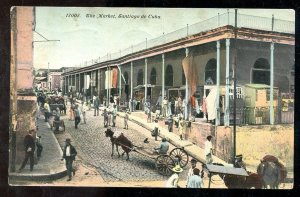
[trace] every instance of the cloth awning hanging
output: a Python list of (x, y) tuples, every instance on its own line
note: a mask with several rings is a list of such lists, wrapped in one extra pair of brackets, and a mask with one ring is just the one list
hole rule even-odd
[(112, 71), (112, 88), (117, 88), (118, 82), (118, 69), (117, 68), (113, 68)]
[(208, 120), (214, 120), (216, 117), (217, 100), (217, 88), (212, 88), (209, 93), (205, 100), (206, 102), (206, 107), (208, 118)]
[(190, 96), (191, 96), (196, 92), (197, 88), (198, 76), (197, 67), (195, 63), (194, 64), (194, 59), (192, 54), (190, 54), (190, 55), (184, 58), (182, 62), (182, 64), (185, 76), (189, 86), (190, 92)]

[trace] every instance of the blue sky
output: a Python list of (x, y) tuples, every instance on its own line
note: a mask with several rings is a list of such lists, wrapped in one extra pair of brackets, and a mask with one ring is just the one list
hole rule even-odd
[[(218, 15), (227, 12), (227, 9), (214, 9), (192, 8), (186, 9), (138, 8), (90, 8), (36, 7), (36, 31), (45, 37), (50, 40), (60, 40), (60, 42), (34, 42), (34, 68), (47, 68), (48, 62), (51, 68), (59, 68), (65, 66), (74, 66), (89, 60), (104, 56), (108, 53), (113, 53), (142, 42), (147, 38), (149, 40), (161, 36), (163, 32), (168, 33), (195, 23), (199, 22)], [(280, 19), (294, 21), (295, 15), (294, 11), (281, 9), (274, 10), (250, 9), (239, 9), (238, 13), (272, 18), (272, 13), (276, 19)], [(96, 17), (100, 14), (108, 15), (116, 15), (117, 18), (87, 18), (85, 14), (95, 14)], [(118, 18), (119, 14), (126, 15), (145, 15), (146, 19)], [(38, 34), (34, 33), (34, 40), (44, 40)], [(71, 13), (80, 14), (80, 17), (65, 17)], [(148, 18), (149, 15), (156, 16), (160, 18)], [(233, 8), (228, 11), (234, 12)]]

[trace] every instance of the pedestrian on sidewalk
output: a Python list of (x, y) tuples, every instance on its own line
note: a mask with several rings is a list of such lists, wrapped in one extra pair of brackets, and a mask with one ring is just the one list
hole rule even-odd
[(147, 110), (147, 123), (149, 123), (150, 122), (151, 124), (151, 111), (150, 106)]
[(104, 127), (106, 128), (108, 125), (108, 117), (109, 115), (106, 108), (104, 106), (104, 109), (102, 115), (104, 118)]
[(44, 112), (45, 116), (45, 122), (47, 122), (50, 114), (50, 107), (48, 103), (48, 102), (47, 100), (44, 104), (45, 114)]
[(98, 96), (96, 96), (94, 102), (94, 116), (96, 116), (96, 112), (97, 112), (97, 116), (99, 116), (99, 112), (100, 100)]
[(202, 179), (200, 175), (200, 171), (199, 169), (195, 167), (193, 170), (193, 175), (189, 178), (187, 186), (187, 188), (202, 188), (203, 183)]
[(180, 188), (178, 184), (179, 180), (179, 173), (180, 173), (184, 170), (179, 166), (181, 165), (177, 165), (171, 170), (174, 172), (172, 176), (168, 179), (166, 183), (166, 187), (171, 188)]
[(197, 160), (196, 161), (193, 157), (190, 162), (191, 163), (191, 167), (188, 172), (187, 179), (186, 188), (188, 185), (190, 177), (194, 175), (193, 169), (194, 170), (196, 168)]
[(179, 96), (177, 102), (177, 107), (178, 105), (177, 112), (178, 114), (179, 112), (179, 114), (183, 112), (182, 107), (183, 107), (182, 104), (182, 96)]
[(163, 103), (162, 112), (163, 117), (166, 117), (168, 112), (168, 102), (167, 97), (164, 97), (164, 99), (162, 103)]
[(20, 168), (19, 167), (18, 173), (20, 173), (23, 168), (24, 170), (24, 168), (28, 161), (29, 158), (30, 162), (30, 171), (33, 171), (34, 164), (34, 160), (35, 142), (35, 138), (33, 136), (34, 131), (32, 128), (24, 138), (25, 156), (25, 157)]
[(38, 136), (36, 139), (37, 152), (37, 156), (38, 162), (40, 159), (43, 148), (42, 144), (41, 143), (41, 136)]
[(211, 143), (212, 136), (210, 135), (208, 136), (207, 137), (205, 143), (205, 152), (206, 164), (211, 164), (213, 161), (212, 157), (213, 151), (212, 141)]
[(86, 124), (86, 111), (88, 110), (87, 103), (85, 105), (83, 101), (82, 101), (81, 111), (83, 119), (83, 123)]
[(73, 168), (73, 161), (74, 161), (77, 154), (77, 152), (73, 145), (72, 147), (71, 141), (68, 137), (65, 142), (65, 146), (63, 152), (63, 156), (62, 160), (65, 159), (66, 163), (67, 172), (68, 176), (69, 177), (67, 181), (71, 181), (72, 174), (72, 172), (74, 177), (75, 173), (75, 170)]
[(116, 105), (113, 105), (112, 116), (112, 123), (113, 123), (112, 127), (115, 127), (116, 125), (116, 120), (117, 112)]
[(76, 105), (74, 110), (75, 120), (75, 129), (79, 128), (78, 127), (78, 123), (79, 124), (81, 119), (80, 116), (80, 112), (78, 108), (78, 105)]
[(75, 105), (71, 102), (69, 110), (69, 120), (72, 121), (74, 117), (74, 111)]
[(55, 131), (59, 131), (60, 117), (60, 112), (58, 107), (55, 112), (53, 109), (54, 122), (53, 120), (53, 126), (55, 129)]
[(124, 116), (124, 129), (127, 129), (128, 131), (128, 118), (129, 120), (128, 110), (126, 110), (126, 112)]
[(175, 109), (174, 111), (175, 115), (176, 117), (178, 113), (178, 99), (179, 98), (175, 97), (174, 105)]
[(158, 123), (158, 119), (155, 119), (153, 126), (152, 135), (155, 139), (155, 141), (157, 141), (158, 131), (159, 133)]
[(168, 130), (169, 132), (173, 132), (173, 118), (171, 114), (167, 120), (168, 122)]
[(168, 116), (172, 115), (172, 98), (170, 98), (168, 104), (167, 116)]
[(184, 119), (181, 117), (179, 117), (179, 128), (178, 126), (180, 136), (180, 140), (185, 140), (186, 127), (186, 123)]

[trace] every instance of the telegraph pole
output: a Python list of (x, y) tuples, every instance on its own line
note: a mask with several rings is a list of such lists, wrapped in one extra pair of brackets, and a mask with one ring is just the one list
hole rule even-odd
[(237, 9), (235, 9), (235, 20), (234, 37), (234, 52), (235, 50), (234, 57), (233, 71), (233, 75), (234, 81), (233, 79), (234, 87), (234, 95), (233, 100), (234, 98), (233, 105), (234, 114), (233, 119), (233, 137), (234, 135), (233, 142), (233, 164), (235, 159), (236, 153), (236, 80), (236, 73), (237, 55)]

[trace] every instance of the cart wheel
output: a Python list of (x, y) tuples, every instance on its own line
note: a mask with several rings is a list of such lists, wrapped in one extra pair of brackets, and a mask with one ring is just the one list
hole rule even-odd
[(170, 176), (172, 173), (172, 169), (175, 165), (175, 163), (173, 159), (168, 155), (159, 155), (156, 159), (155, 163), (157, 171), (161, 174), (166, 176)]
[(170, 153), (171, 158), (180, 165), (181, 168), (185, 167), (188, 163), (189, 159), (189, 157), (186, 151), (182, 148), (177, 148), (173, 149)]

